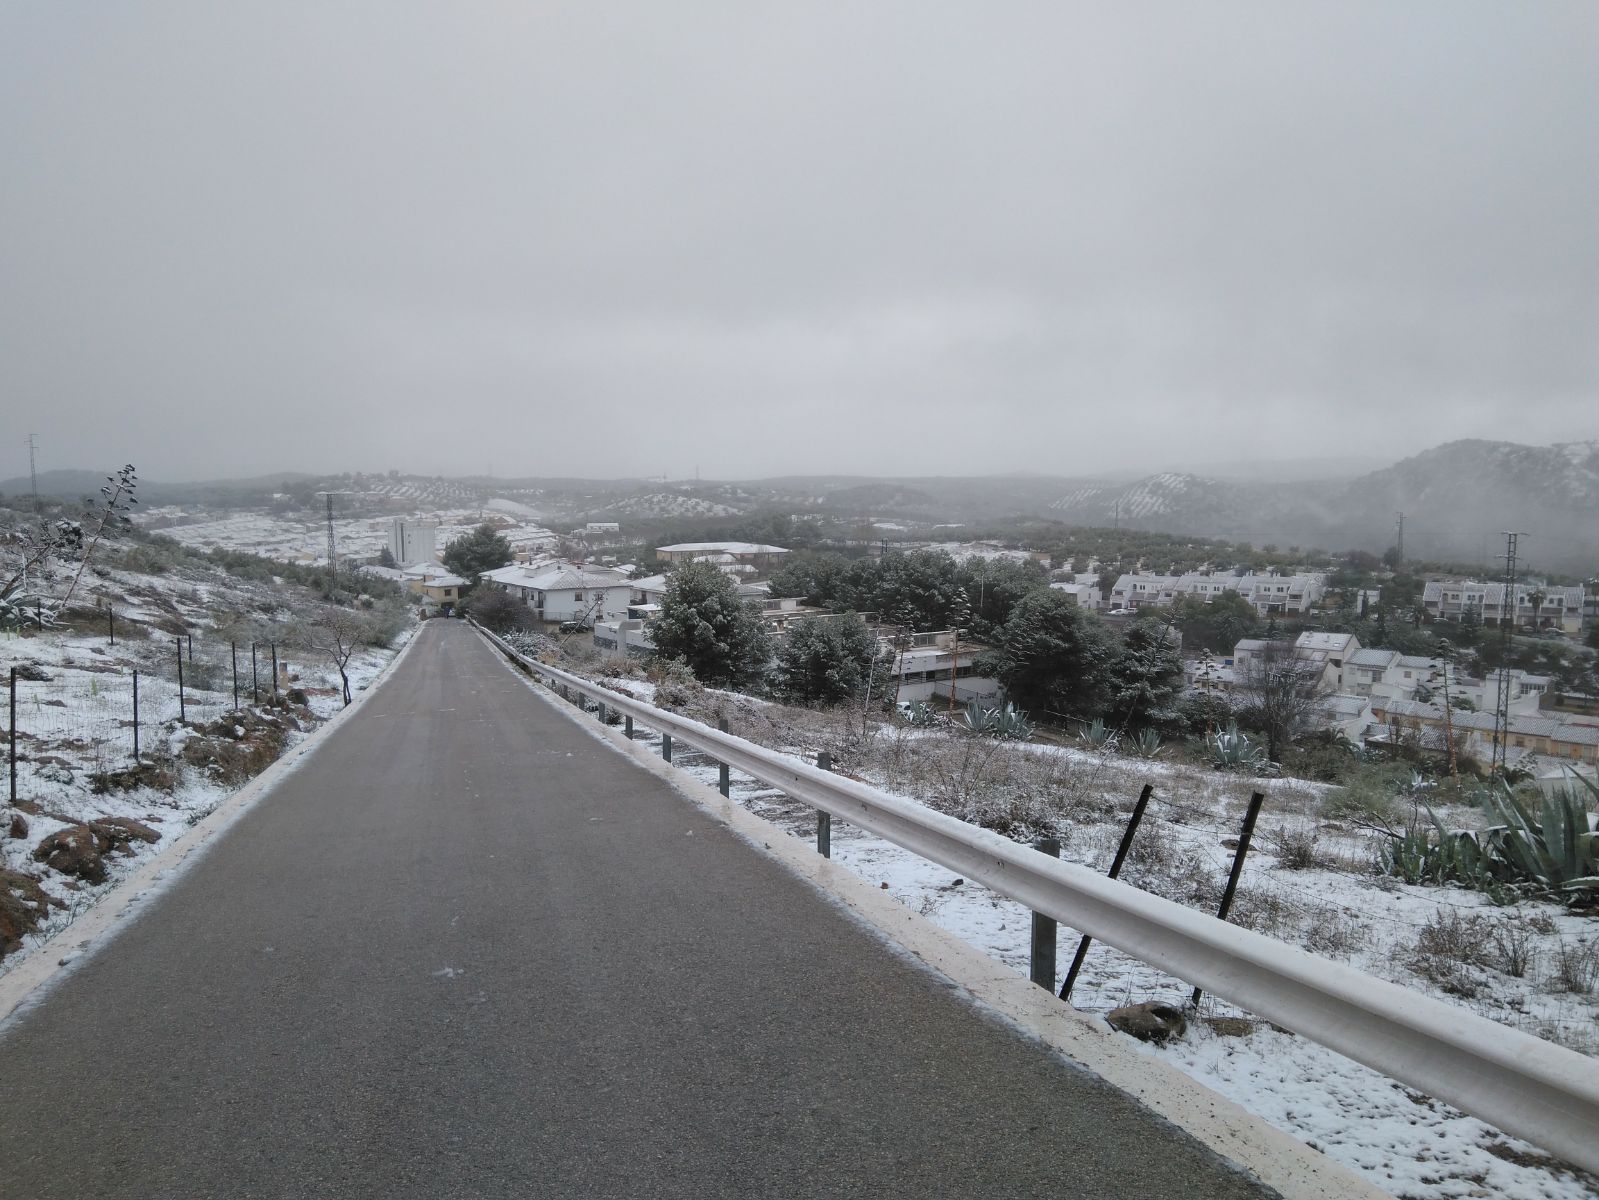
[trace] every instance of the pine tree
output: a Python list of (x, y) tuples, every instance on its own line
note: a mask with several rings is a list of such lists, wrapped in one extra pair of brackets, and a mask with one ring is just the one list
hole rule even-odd
[(1059, 591), (1045, 589), (1031, 593), (1017, 604), (1002, 631), (996, 651), (983, 659), (980, 669), (993, 669), (1016, 706), (1062, 721), (1091, 719), (1106, 712), (1113, 698), (1113, 671), (1121, 653), (1116, 639), (1100, 619), (1084, 611)]
[[(860, 617), (851, 614), (840, 618), (808, 618), (791, 626), (777, 651), (776, 692), (789, 703), (826, 708), (852, 700), (864, 693), (879, 651), (877, 640)], [(880, 680), (875, 691), (883, 691)]]
[(478, 526), (469, 534), (450, 543), (442, 555), (442, 562), (448, 569), (473, 584), (481, 573), (506, 565), (511, 562), (513, 555), (509, 542), (497, 532), (493, 525), (486, 523)]
[(749, 686), (763, 677), (771, 658), (771, 645), (766, 629), (754, 612), (740, 599), (733, 581), (716, 567), (705, 563), (691, 563), (673, 572), (658, 618), (648, 626), (657, 656), (684, 661), (702, 683), (739, 688)]

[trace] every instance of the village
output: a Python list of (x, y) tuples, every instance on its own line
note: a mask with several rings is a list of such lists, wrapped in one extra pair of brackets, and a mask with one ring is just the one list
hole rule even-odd
[[(942, 553), (962, 562), (1034, 562), (1048, 588), (1114, 630), (1170, 613), (1174, 605), (1236, 597), (1269, 626), (1270, 637), (1244, 637), (1217, 649), (1186, 646), (1176, 622), (1166, 622), (1161, 634), (1180, 655), (1185, 693), (1232, 708), (1249, 707), (1251, 683), (1269, 660), (1288, 659), (1316, 699), (1306, 712), (1302, 731), (1334, 734), (1356, 746), (1393, 746), (1430, 752), (1457, 774), (1461, 760), (1503, 764), (1551, 787), (1599, 768), (1599, 698), (1550, 676), (1510, 665), (1470, 674), (1449, 642), (1463, 630), (1511, 626), (1515, 636), (1579, 645), (1594, 625), (1599, 592), (1572, 585), (1516, 582), (1506, 606), (1506, 583), (1458, 577), (1428, 579), (1404, 618), (1413, 630), (1424, 626), (1443, 647), (1426, 655), (1362, 644), (1359, 635), (1317, 628), (1356, 607), (1363, 616), (1383, 608), (1381, 587), (1334, 591), (1327, 571), (1265, 572), (1214, 569), (1171, 575), (1138, 570), (1110, 574), (1098, 560), (1048, 569), (1048, 555), (993, 543), (907, 543), (892, 553)], [(563, 535), (505, 518), (488, 521), (511, 547), (512, 561), (464, 579), (439, 561), (448, 547), (437, 524), (393, 518), (382, 550), (395, 566), (367, 565), (362, 570), (402, 581), (427, 612), (449, 615), (475, 587), (502, 592), (522, 605), (525, 626), (589, 641), (599, 657), (647, 659), (655, 652), (652, 631), (679, 565), (707, 564), (729, 577), (737, 594), (776, 640), (804, 621), (837, 621), (856, 616), (774, 588), (792, 551), (780, 546), (740, 541), (681, 542), (657, 546), (649, 564), (619, 563), (604, 547), (623, 540), (619, 523), (597, 521)], [(879, 613), (861, 612), (900, 707), (935, 701), (953, 709), (975, 704), (998, 706), (1007, 699), (1000, 679), (983, 670), (991, 647), (962, 627), (931, 628), (906, 625)]]

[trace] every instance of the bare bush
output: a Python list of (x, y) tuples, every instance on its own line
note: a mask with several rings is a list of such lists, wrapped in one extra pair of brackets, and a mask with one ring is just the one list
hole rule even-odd
[(1580, 938), (1569, 941), (1562, 937), (1553, 950), (1552, 959), (1554, 970), (1550, 982), (1562, 991), (1582, 995), (1592, 994), (1599, 983), (1599, 942)]
[(1487, 921), (1480, 914), (1464, 914), (1453, 908), (1440, 907), (1419, 933), (1412, 952), (1411, 965), (1416, 972), (1448, 993), (1465, 998), (1475, 997), (1481, 988), (1473, 968), (1488, 966), (1490, 934)]
[(1536, 942), (1537, 931), (1532, 922), (1516, 914), (1495, 922), (1489, 933), (1488, 954), (1489, 965), (1514, 978), (1524, 978), (1537, 957)]
[(1267, 836), (1268, 845), (1277, 858), (1279, 867), (1288, 870), (1306, 870), (1319, 868), (1325, 865), (1325, 860), (1318, 848), (1317, 833), (1312, 829), (1301, 827), (1276, 831)]
[(1317, 905), (1311, 909), (1309, 918), (1300, 934), (1301, 945), (1309, 952), (1333, 958), (1346, 958), (1366, 944), (1368, 939), (1368, 929), (1351, 920), (1338, 908), (1328, 905)]

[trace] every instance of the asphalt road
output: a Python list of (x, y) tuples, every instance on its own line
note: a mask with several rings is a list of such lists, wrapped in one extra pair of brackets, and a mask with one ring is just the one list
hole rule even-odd
[(875, 1197), (1245, 1197), (1265, 1192), (1119, 1092), (1064, 1064), (963, 1000), (945, 980), (898, 957), (810, 888), (550, 708), (465, 626), (436, 620), (375, 696), (125, 930), (15, 1022), (0, 1041), (0, 1197)]

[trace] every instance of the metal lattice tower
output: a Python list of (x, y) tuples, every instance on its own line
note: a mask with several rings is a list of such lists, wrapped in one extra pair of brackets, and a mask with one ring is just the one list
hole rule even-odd
[(27, 440), (29, 451), (30, 477), (34, 511), (36, 515), (40, 510), (40, 502), (36, 466), (36, 435), (29, 433)]
[(1500, 608), (1500, 660), (1498, 668), (1495, 714), (1490, 772), (1503, 776), (1505, 772), (1508, 746), (1508, 727), (1511, 692), (1509, 681), (1509, 660), (1512, 649), (1516, 614), (1515, 591), (1518, 544), (1521, 531), (1503, 531), (1507, 541), (1507, 550), (1501, 557), (1505, 560), (1504, 591)]
[(338, 567), (336, 539), (334, 521), (334, 496), (353, 494), (348, 491), (330, 491), (316, 493), (326, 499), (326, 533), (327, 555), (331, 570), (336, 576)]

